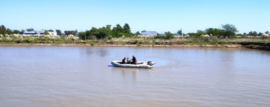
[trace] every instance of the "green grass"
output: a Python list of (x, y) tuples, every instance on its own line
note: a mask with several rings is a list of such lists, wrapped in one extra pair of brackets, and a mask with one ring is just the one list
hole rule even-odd
[(91, 41), (87, 43), (92, 46), (99, 44), (99, 42), (97, 41)]
[(232, 44), (234, 43), (224, 42), (211, 42), (213, 41), (209, 42), (207, 42), (203, 41), (205, 42), (191, 41), (187, 41), (189, 42), (185, 42), (182, 44), (189, 45), (223, 45), (228, 44)]
[(65, 44), (65, 41), (54, 41), (54, 44), (57, 45)]
[(125, 42), (121, 42), (120, 45), (124, 46), (128, 43)]

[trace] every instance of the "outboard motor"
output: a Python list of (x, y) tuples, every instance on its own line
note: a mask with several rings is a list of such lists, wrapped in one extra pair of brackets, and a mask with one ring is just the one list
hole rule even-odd
[(156, 64), (154, 62), (150, 61), (148, 61), (147, 64), (148, 65), (152, 66), (152, 65)]

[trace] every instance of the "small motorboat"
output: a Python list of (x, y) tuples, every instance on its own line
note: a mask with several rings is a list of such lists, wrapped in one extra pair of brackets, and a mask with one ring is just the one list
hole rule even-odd
[(137, 61), (137, 63), (135, 64), (126, 64), (128, 63), (122, 64), (122, 61), (120, 60), (113, 60), (111, 63), (113, 66), (118, 67), (133, 68), (146, 68), (150, 69), (154, 67), (152, 65), (156, 64), (155, 63), (151, 61)]

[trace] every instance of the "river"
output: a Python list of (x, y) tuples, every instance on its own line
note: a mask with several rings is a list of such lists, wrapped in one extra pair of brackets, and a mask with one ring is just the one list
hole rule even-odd
[[(27, 46), (23, 47), (9, 46), (0, 46), (0, 106), (3, 107), (117, 107), (180, 107), (194, 106), (201, 107), (229, 107), (263, 107), (270, 106), (270, 52), (266, 51), (246, 49), (226, 49), (182, 48), (135, 48), (113, 47), (57, 47)], [(114, 67), (109, 63), (115, 59), (121, 59), (125, 57), (131, 58), (132, 54), (136, 56), (137, 60), (150, 61), (157, 62), (153, 69), (119, 68)]]

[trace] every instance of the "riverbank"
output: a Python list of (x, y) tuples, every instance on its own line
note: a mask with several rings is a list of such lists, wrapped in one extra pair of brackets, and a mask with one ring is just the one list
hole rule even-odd
[[(211, 44), (205, 45), (192, 45), (188, 44), (176, 45), (125, 45), (109, 44), (98, 44), (94, 45), (88, 44), (34, 44), (23, 43), (19, 43), (15, 44), (0, 44), (0, 46), (55, 46), (78, 47), (146, 47), (153, 48), (157, 47), (178, 48), (247, 48), (239, 44), (234, 44), (218, 45), (209, 45)], [(249, 46), (251, 47), (247, 47), (248, 48), (259, 49), (263, 49), (262, 47), (256, 46)], [(268, 48), (265, 48), (270, 50), (269, 46)]]
[(56, 38), (35, 37), (21, 38), (14, 37), (12, 38), (4, 37), (6, 38), (1, 38), (0, 42), (0, 46), (58, 46), (79, 47), (88, 47), (92, 46), (99, 47), (148, 47), (152, 48), (157, 47), (180, 48), (246, 48), (257, 49), (270, 50), (270, 39), (251, 39), (247, 38), (233, 39), (227, 39), (205, 38), (182, 38), (166, 40), (166, 39), (141, 38), (117, 38), (98, 40), (76, 40), (72, 39)]

